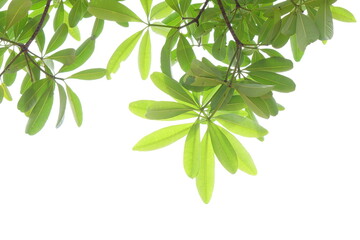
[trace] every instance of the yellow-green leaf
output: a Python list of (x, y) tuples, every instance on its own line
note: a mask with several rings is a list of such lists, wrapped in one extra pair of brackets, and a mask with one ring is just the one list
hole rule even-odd
[(92, 0), (89, 4), (88, 8), (88, 12), (89, 12), (96, 17), (101, 19), (119, 22), (142, 22), (142, 20), (132, 11), (129, 8), (115, 0)]
[(193, 178), (197, 176), (199, 172), (200, 167), (201, 155), (200, 132), (200, 124), (198, 120), (197, 120), (190, 129), (185, 141), (183, 162), (185, 171), (187, 175), (191, 178)]
[(138, 66), (140, 71), (141, 77), (143, 80), (147, 79), (150, 71), (151, 63), (151, 43), (149, 31), (148, 29), (143, 36), (141, 42), (140, 41), (138, 60)]
[(95, 69), (90, 69), (84, 70), (80, 72), (74, 74), (68, 77), (69, 78), (85, 80), (94, 80), (99, 79), (105, 76), (106, 74), (106, 69), (100, 68), (93, 68)]
[(9, 5), (8, 8), (6, 16), (6, 27), (4, 28), (8, 29), (12, 26), (17, 23), (25, 17), (27, 16), (28, 12), (29, 11), (32, 4), (32, 1), (30, 0), (12, 0)]
[(78, 97), (68, 85), (67, 84), (66, 88), (68, 99), (69, 100), (72, 111), (76, 123), (79, 128), (82, 124), (83, 119), (83, 115), (81, 103), (79, 98)]

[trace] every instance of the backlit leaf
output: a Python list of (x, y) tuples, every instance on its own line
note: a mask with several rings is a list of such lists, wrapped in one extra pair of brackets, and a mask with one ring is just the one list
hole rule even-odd
[(147, 79), (150, 71), (151, 63), (151, 43), (149, 31), (148, 29), (143, 36), (141, 42), (140, 41), (138, 60), (138, 66), (140, 71), (141, 77), (143, 80)]
[(76, 52), (75, 49), (69, 48), (68, 49), (64, 49), (59, 51), (55, 53), (50, 56), (46, 57), (49, 59), (50, 59), (63, 63), (64, 65), (68, 65), (72, 64), (75, 60), (76, 56), (75, 57)]
[(152, 0), (140, 0), (143, 8), (147, 16), (149, 16), (150, 10), (151, 10)]
[(187, 72), (190, 68), (192, 62), (195, 58), (195, 55), (193, 50), (191, 46), (185, 37), (181, 34), (180, 35), (180, 36), (177, 47), (176, 52), (177, 50), (177, 58), (180, 65), (180, 66), (184, 72)]
[(262, 71), (277, 72), (281, 72), (291, 70), (293, 67), (293, 63), (289, 60), (284, 58), (276, 57), (266, 58), (268, 59), (259, 60), (259, 61), (252, 64), (246, 68), (245, 69), (249, 71)]
[(156, 103), (149, 106), (148, 105), (147, 111), (145, 115), (146, 118), (151, 119), (157, 120), (171, 118), (179, 115), (193, 110), (193, 108), (183, 104), (175, 102), (161, 101), (157, 101)]
[(66, 93), (64, 87), (59, 84), (57, 84), (59, 95), (59, 103), (60, 101), (59, 108), (59, 112), (58, 119), (56, 124), (56, 128), (59, 128), (62, 124), (65, 116), (65, 112), (67, 103), (67, 98)]
[(193, 178), (197, 176), (199, 172), (200, 167), (201, 155), (200, 132), (200, 125), (199, 121), (196, 121), (192, 126), (189, 131), (185, 141), (183, 162), (185, 171), (187, 175), (191, 178)]
[(68, 33), (68, 28), (66, 24), (62, 24), (56, 31), (50, 41), (46, 50), (46, 54), (55, 50), (61, 46), (65, 41), (67, 37)]
[(12, 26), (20, 21), (25, 17), (26, 17), (30, 8), (32, 4), (32, 1), (30, 0), (12, 0), (9, 5), (8, 8), (6, 16), (6, 27), (4, 28), (8, 29)]
[(320, 4), (319, 9), (316, 16), (315, 22), (319, 30), (320, 38), (318, 39), (323, 40), (330, 40), (333, 36), (333, 21), (332, 14), (330, 9), (330, 5), (328, 1), (329, 0), (320, 0)]
[(140, 18), (132, 11), (129, 8), (115, 0), (93, 0), (89, 3), (88, 7), (88, 11), (96, 17), (105, 20), (107, 20), (119, 22), (142, 22)]
[(94, 80), (99, 79), (105, 76), (106, 74), (106, 69), (100, 68), (95, 68), (93, 69), (83, 70), (83, 71), (76, 73), (68, 77), (69, 78), (85, 80)]
[(249, 76), (256, 81), (262, 84), (271, 85), (273, 85), (273, 90), (281, 92), (290, 92), (295, 90), (295, 83), (289, 78), (279, 74), (271, 72), (259, 71), (249, 72)]
[(298, 46), (301, 51), (305, 51), (306, 47), (313, 42), (315, 42), (319, 37), (319, 32), (314, 22), (311, 18), (306, 15), (302, 13), (298, 13), (297, 16), (296, 35)]
[(95, 47), (95, 40), (91, 38), (88, 38), (77, 50), (76, 48), (75, 56), (75, 60), (72, 64), (64, 66), (60, 69), (60, 72), (64, 72), (71, 71), (79, 67), (85, 63), (90, 57), (94, 51)]
[(331, 6), (330, 7), (332, 14), (333, 18), (339, 21), (346, 22), (356, 22), (356, 20), (354, 16), (350, 11), (346, 9), (341, 7)]
[(83, 119), (83, 115), (81, 103), (79, 98), (78, 97), (68, 85), (66, 85), (66, 90), (68, 98), (72, 111), (76, 123), (79, 128), (82, 124)]

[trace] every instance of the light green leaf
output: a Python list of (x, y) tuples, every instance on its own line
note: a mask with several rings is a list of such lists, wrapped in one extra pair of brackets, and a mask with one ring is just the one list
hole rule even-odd
[(65, 41), (67, 37), (68, 33), (68, 28), (66, 24), (62, 24), (56, 31), (52, 38), (51, 39), (45, 52), (45, 54), (46, 54), (55, 50), (61, 46)]
[(236, 137), (222, 127), (218, 127), (224, 134), (227, 138), (233, 147), (236, 153), (238, 160), (238, 168), (242, 171), (251, 175), (257, 175), (257, 170), (255, 165), (251, 156), (241, 143), (240, 143)]
[(25, 132), (30, 135), (34, 135), (40, 131), (44, 126), (46, 122), (47, 121), (51, 111), (53, 103), (53, 86), (52, 88), (48, 88), (47, 90), (41, 97), (34, 107), (30, 114), (27, 124)]
[(99, 79), (105, 76), (106, 74), (106, 69), (100, 68), (95, 68), (93, 69), (83, 70), (83, 71), (76, 73), (68, 77), (69, 78), (85, 80), (94, 80)]
[(68, 19), (69, 27), (72, 28), (76, 27), (78, 23), (84, 16), (87, 10), (87, 8), (83, 1), (81, 0), (77, 0), (74, 4), (69, 13)]
[(175, 99), (188, 103), (192, 105), (196, 106), (196, 102), (195, 102), (190, 94), (181, 86), (179, 82), (176, 81), (164, 74), (159, 72), (155, 72), (150, 76), (154, 84), (162, 91), (169, 95)]
[(67, 98), (66, 93), (64, 89), (64, 87), (59, 84), (57, 84), (59, 95), (59, 103), (60, 101), (59, 108), (59, 112), (58, 119), (56, 124), (56, 128), (58, 128), (62, 125), (65, 115), (66, 106), (67, 102)]
[(171, 118), (179, 115), (193, 110), (193, 108), (183, 104), (175, 102), (161, 101), (156, 101), (155, 103), (149, 106), (148, 107), (145, 116), (148, 119), (158, 120)]
[(20, 21), (25, 17), (27, 16), (28, 12), (29, 11), (32, 4), (32, 1), (30, 0), (12, 0), (9, 5), (8, 8), (6, 16), (6, 22), (5, 29), (9, 29), (12, 26)]
[(155, 20), (164, 18), (170, 15), (173, 10), (172, 10), (166, 2), (161, 2), (157, 4), (151, 9), (150, 20)]
[(315, 42), (319, 37), (319, 32), (314, 22), (311, 18), (307, 16), (302, 13), (298, 13), (297, 16), (296, 36), (299, 49), (302, 51), (305, 51), (306, 47), (313, 42)]
[(253, 72), (249, 72), (249, 76), (254, 80), (259, 83), (269, 85), (273, 85), (273, 90), (281, 92), (290, 92), (295, 90), (295, 83), (289, 78), (285, 76), (275, 73), (271, 72), (259, 71), (255, 71)]
[(333, 21), (332, 14), (330, 9), (330, 5), (328, 1), (329, 0), (320, 0), (320, 4), (319, 9), (316, 15), (315, 22), (319, 30), (320, 36), (319, 40), (330, 40), (333, 36), (334, 32), (333, 31)]
[(249, 71), (262, 71), (277, 72), (281, 72), (291, 70), (293, 67), (293, 65), (291, 61), (287, 59), (278, 57), (272, 57), (270, 58), (269, 58), (257, 61), (257, 62), (252, 64), (246, 68), (245, 69)]
[(9, 101), (12, 101), (12, 97), (10, 92), (5, 84), (4, 83), (0, 85), (0, 86), (3, 90), (4, 96), (5, 99)]
[(119, 22), (142, 22), (142, 20), (132, 11), (129, 8), (115, 0), (93, 0), (89, 3), (88, 8), (88, 12), (89, 12), (96, 17), (105, 20), (107, 20)]
[(331, 6), (330, 7), (332, 14), (333, 18), (339, 21), (346, 22), (356, 22), (356, 20), (354, 16), (351, 12), (346, 9), (341, 7)]
[(150, 10), (151, 10), (152, 0), (140, 0), (143, 8), (147, 16), (149, 16)]
[(51, 86), (51, 82), (52, 80), (47, 79), (43, 79), (32, 84), (24, 93), (19, 100), (17, 106), (18, 110), (19, 110), (24, 113), (29, 111), (36, 105), (39, 100), (50, 87)]
[(102, 19), (96, 18), (96, 19), (93, 26), (92, 33), (92, 37), (95, 38), (99, 37), (103, 30), (104, 24), (104, 20)]
[(165, 0), (165, 1), (168, 5), (169, 6), (178, 13), (181, 14), (181, 12), (179, 6), (178, 0)]
[(180, 66), (184, 72), (187, 72), (190, 68), (192, 62), (195, 58), (195, 55), (193, 50), (191, 46), (187, 40), (186, 37), (183, 36), (183, 34), (180, 34), (180, 37), (178, 42), (176, 52), (177, 50), (177, 58), (180, 65)]
[(35, 39), (37, 41), (35, 41), (38, 47), (40, 52), (42, 53), (44, 49), (45, 43), (45, 35), (43, 30), (40, 30), (38, 34)]
[(53, 28), (55, 32), (64, 22), (64, 6), (62, 1), (61, 1), (57, 9), (53, 22)]
[(187, 175), (191, 178), (193, 178), (197, 176), (199, 172), (200, 167), (201, 155), (200, 132), (200, 124), (198, 120), (197, 120), (190, 129), (185, 141), (183, 162), (185, 171)]
[(239, 82), (241, 83), (234, 83), (233, 86), (239, 93), (249, 97), (257, 97), (265, 95), (273, 89), (273, 86), (271, 85), (256, 84), (248, 83), (243, 83)]
[(299, 62), (302, 58), (304, 54), (304, 51), (300, 50), (298, 46), (296, 35), (294, 35), (290, 37), (291, 48), (292, 50), (293, 57), (296, 62)]
[(79, 98), (78, 97), (68, 85), (66, 85), (66, 89), (68, 98), (76, 124), (80, 127), (82, 124), (83, 119), (83, 115), (81, 103)]
[(2, 87), (0, 85), (0, 103), (2, 103), (4, 96), (4, 91)]
[(75, 56), (76, 52), (75, 49), (69, 48), (68, 49), (64, 49), (57, 52), (46, 58), (50, 59), (63, 63), (64, 65), (68, 65), (72, 64), (75, 60)]
[(133, 150), (140, 151), (149, 151), (161, 148), (167, 146), (176, 141), (187, 135), (188, 132), (192, 125), (192, 123), (188, 123), (186, 124), (174, 125), (160, 129), (146, 136), (139, 141), (133, 148)]
[(226, 170), (233, 174), (237, 172), (238, 166), (238, 162), (236, 153), (234, 149), (227, 138), (222, 132), (219, 128), (218, 126), (213, 123), (209, 122), (208, 125), (208, 130), (210, 134), (213, 149), (214, 149), (215, 154), (220, 162)]
[(149, 31), (148, 29), (143, 36), (141, 42), (140, 41), (138, 60), (138, 66), (140, 71), (141, 77), (143, 80), (147, 79), (150, 71), (151, 63), (151, 43)]
[(111, 57), (107, 65), (108, 76), (106, 77), (109, 79), (111, 78), (110, 73), (116, 73), (120, 66), (120, 63), (128, 58), (131, 53), (135, 47), (140, 38), (142, 34), (143, 30), (137, 32), (131, 36), (122, 43), (119, 46), (115, 51)]
[(76, 48), (75, 56), (75, 60), (71, 65), (67, 65), (62, 67), (59, 72), (66, 72), (71, 71), (79, 67), (85, 63), (90, 57), (94, 51), (95, 47), (95, 40), (91, 38), (88, 38), (77, 50)]
[(191, 4), (191, 0), (182, 0), (179, 2), (180, 6), (180, 10), (182, 14), (183, 15), (185, 16), (188, 9)]
[(224, 60), (226, 56), (226, 34), (224, 33), (220, 35), (219, 35), (216, 39), (213, 45), (212, 50), (212, 54), (214, 57), (215, 58), (220, 61)]
[(214, 187), (215, 171), (215, 165), (214, 152), (213, 152), (211, 140), (209, 135), (209, 131), (207, 131), (204, 136), (201, 143), (201, 152), (200, 167), (199, 172), (196, 178), (196, 184), (198, 192), (201, 198), (204, 203), (209, 203), (213, 192)]

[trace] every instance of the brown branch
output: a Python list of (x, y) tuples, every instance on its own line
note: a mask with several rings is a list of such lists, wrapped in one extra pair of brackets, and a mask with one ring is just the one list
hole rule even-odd
[(243, 45), (243, 44), (239, 39), (236, 34), (229, 20), (225, 10), (223, 4), (221, 0), (217, 0), (218, 4), (220, 9), (225, 22), (232, 36), (235, 41), (235, 42), (238, 47), (242, 47)]
[(198, 15), (189, 22), (184, 25), (179, 27), (179, 29), (186, 27), (194, 23), (198, 24), (196, 25), (199, 26), (199, 20), (202, 14), (205, 10), (210, 0), (206, 0), (203, 5), (198, 14)]

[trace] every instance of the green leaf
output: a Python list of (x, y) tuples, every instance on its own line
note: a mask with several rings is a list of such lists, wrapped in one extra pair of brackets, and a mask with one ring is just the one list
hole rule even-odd
[(257, 138), (265, 136), (268, 132), (265, 128), (261, 127), (257, 122), (252, 120), (248, 118), (242, 117), (238, 115), (234, 114), (223, 114), (225, 115), (220, 115), (216, 117), (216, 120), (222, 125), (230, 131), (239, 135), (246, 137), (253, 137)]
[(149, 16), (150, 10), (151, 10), (152, 0), (140, 0), (143, 8), (147, 16)]
[(76, 52), (75, 49), (69, 48), (68, 49), (64, 49), (57, 52), (53, 54), (52, 55), (47, 57), (47, 59), (51, 59), (62, 63), (65, 65), (69, 65), (73, 63), (75, 61), (76, 55), (75, 57)]
[(87, 8), (83, 1), (81, 0), (77, 0), (74, 4), (69, 13), (68, 18), (69, 27), (72, 28), (76, 27), (78, 23), (84, 16), (87, 10)]
[(162, 91), (169, 95), (175, 99), (188, 103), (192, 105), (196, 106), (196, 102), (195, 102), (190, 94), (181, 86), (179, 82), (176, 81), (164, 74), (159, 72), (155, 72), (150, 76), (154, 84)]
[(187, 135), (188, 132), (192, 125), (192, 123), (188, 123), (186, 124), (174, 125), (160, 129), (142, 138), (133, 148), (133, 150), (140, 151), (149, 151), (161, 148), (167, 146), (176, 141)]
[(5, 85), (10, 86), (13, 84), (16, 79), (17, 74), (16, 72), (12, 73), (10, 73), (6, 72), (3, 76), (3, 81)]
[(55, 50), (61, 46), (65, 41), (67, 37), (68, 33), (68, 28), (66, 24), (62, 24), (56, 31), (52, 38), (51, 39), (45, 52), (45, 54), (46, 54)]
[(106, 74), (106, 69), (100, 68), (95, 68), (93, 69), (83, 70), (83, 71), (76, 73), (68, 77), (69, 78), (85, 80), (94, 80), (99, 79), (105, 76)]
[(281, 72), (290, 70), (294, 67), (291, 61), (287, 59), (278, 57), (272, 57), (266, 59), (260, 60), (252, 64), (246, 68), (245, 69), (249, 71), (262, 71), (277, 72)]
[(233, 147), (236, 153), (238, 160), (238, 168), (242, 171), (251, 175), (257, 175), (257, 170), (255, 165), (251, 156), (241, 143), (240, 143), (236, 137), (229, 132), (224, 129), (225, 128), (219, 127), (221, 131), (222, 131), (229, 141)]
[(234, 83), (233, 86), (239, 93), (249, 97), (257, 97), (265, 95), (273, 89), (273, 86), (271, 85), (256, 84), (248, 83), (243, 83), (239, 82), (241, 83)]
[(331, 6), (330, 7), (332, 14), (333, 18), (339, 21), (346, 22), (356, 22), (356, 20), (354, 16), (351, 12), (346, 9), (341, 7)]
[(171, 29), (168, 34), (166, 40), (166, 41), (162, 48), (161, 53), (160, 61), (161, 65), (160, 64), (161, 70), (162, 72), (170, 77), (171, 77), (171, 51), (174, 46), (176, 43), (179, 37), (179, 31), (176, 29)]
[(104, 20), (102, 19), (96, 18), (96, 19), (93, 26), (92, 33), (92, 37), (95, 38), (99, 37), (103, 30), (104, 24)]
[(300, 50), (298, 46), (296, 35), (294, 35), (290, 37), (291, 48), (292, 50), (293, 57), (296, 62), (299, 62), (302, 58), (304, 54), (304, 51)]
[(44, 49), (45, 43), (45, 35), (43, 30), (40, 30), (38, 34), (35, 39), (37, 41), (35, 41), (38, 47), (40, 52), (42, 53)]
[(72, 64), (68, 65), (62, 67), (59, 72), (66, 72), (71, 71), (79, 67), (85, 63), (90, 57), (94, 51), (95, 47), (95, 40), (91, 38), (88, 38), (77, 50), (76, 48), (75, 56), (75, 60)]
[(147, 79), (150, 71), (151, 63), (151, 43), (149, 31), (148, 29), (143, 36), (141, 42), (140, 42), (138, 58), (138, 66), (140, 71), (141, 77), (143, 80)]
[(0, 85), (0, 103), (2, 103), (4, 96), (4, 91), (2, 87)]
[(315, 42), (319, 37), (319, 32), (313, 20), (309, 17), (301, 13), (297, 13), (297, 17), (296, 36), (299, 49), (302, 51), (305, 51), (306, 47), (313, 42)]
[(7, 87), (3, 82), (0, 86), (3, 90), (4, 94), (4, 98), (9, 101), (12, 101), (12, 97), (10, 92)]
[(155, 20), (164, 18), (170, 15), (173, 10), (170, 8), (166, 2), (161, 2), (157, 4), (151, 9), (150, 20)]
[(175, 102), (162, 101), (158, 101), (153, 104), (147, 107), (147, 111), (145, 115), (146, 118), (155, 120), (166, 119), (174, 117), (179, 115), (193, 110), (193, 108), (183, 104)]
[(273, 85), (273, 90), (286, 93), (289, 92), (294, 91), (296, 86), (294, 82), (289, 78), (279, 74), (271, 72), (259, 71), (255, 71), (253, 72), (249, 72), (249, 76), (254, 80), (259, 83), (269, 85)]
[(95, 16), (96, 17), (105, 20), (107, 20), (119, 22), (142, 22), (142, 20), (132, 11), (129, 8), (115, 0), (93, 0), (89, 3), (88, 8), (88, 12)]
[(226, 56), (226, 34), (224, 33), (218, 36), (215, 41), (212, 48), (212, 53), (213, 57), (220, 61), (224, 60)]
[(208, 125), (208, 130), (210, 134), (213, 149), (214, 149), (215, 154), (220, 162), (226, 170), (233, 174), (236, 173), (236, 172), (238, 168), (237, 157), (236, 153), (234, 149), (227, 138), (222, 132), (219, 128), (218, 126), (213, 123), (209, 122)]
[(52, 83), (51, 82), (52, 80), (47, 79), (43, 79), (32, 84), (24, 93), (19, 100), (18, 104), (17, 105), (18, 110), (19, 110), (24, 113), (29, 111), (36, 105), (39, 100), (50, 87)]
[(64, 10), (64, 6), (62, 1), (61, 1), (57, 9), (53, 22), (53, 28), (55, 32), (64, 22), (64, 15), (65, 17)]
[(68, 99), (69, 100), (72, 111), (75, 121), (79, 127), (82, 125), (83, 117), (83, 115), (81, 103), (79, 98), (78, 97), (68, 85), (66, 85), (66, 88)]
[(51, 111), (53, 103), (53, 86), (52, 88), (48, 88), (47, 90), (41, 97), (34, 107), (30, 114), (27, 124), (25, 132), (30, 135), (34, 135), (40, 131), (44, 126), (46, 122), (47, 121)]
[(186, 13), (188, 9), (191, 4), (191, 0), (182, 0), (179, 2), (180, 6), (180, 10), (182, 14), (182, 15), (186, 15)]
[[(129, 110), (134, 114), (140, 117), (147, 119), (146, 115), (150, 106), (155, 105), (159, 102), (158, 101), (148, 100), (138, 100), (140, 101), (136, 101), (129, 104)], [(171, 118), (165, 119), (160, 119), (163, 120), (167, 120), (169, 121), (187, 119), (197, 117), (199, 115), (194, 112), (187, 112), (182, 114)]]
[(59, 95), (59, 103), (60, 101), (59, 108), (59, 112), (58, 119), (56, 124), (56, 128), (59, 128), (62, 124), (65, 116), (65, 112), (67, 103), (67, 98), (66, 93), (64, 89), (64, 87), (59, 84), (57, 84)]
[(198, 174), (196, 178), (196, 184), (198, 192), (201, 198), (204, 203), (209, 203), (211, 198), (214, 187), (215, 172), (215, 168), (214, 153), (212, 147), (211, 140), (209, 135), (209, 131), (207, 131), (204, 136), (201, 143), (201, 151), (200, 168)]
[(181, 14), (181, 12), (179, 6), (178, 0), (165, 0), (165, 1), (168, 5), (169, 6), (178, 13)]
[(315, 20), (315, 22), (319, 30), (320, 35), (319, 39), (322, 40), (330, 40), (333, 36), (333, 21), (332, 14), (330, 9), (330, 5), (328, 1), (329, 0), (320, 0), (320, 5)]
[(185, 37), (181, 34), (180, 35), (180, 36), (177, 47), (176, 52), (177, 50), (177, 58), (180, 65), (180, 66), (184, 72), (187, 72), (190, 68), (192, 62), (195, 58), (195, 55), (193, 50), (191, 46)]
[(282, 20), (283, 22), (281, 28), (281, 33), (285, 35), (290, 36), (294, 35), (296, 32), (296, 20), (297, 18), (295, 13), (290, 13)]
[(193, 178), (197, 176), (199, 172), (200, 167), (201, 155), (200, 132), (200, 124), (198, 120), (192, 125), (190, 129), (185, 141), (183, 162), (185, 171), (187, 175), (191, 178)]
[(108, 76), (106, 77), (109, 79), (111, 78), (110, 73), (116, 73), (120, 66), (120, 63), (128, 58), (131, 53), (135, 47), (140, 38), (142, 34), (143, 30), (137, 32), (131, 36), (122, 43), (119, 46), (115, 51), (111, 57), (107, 65)]
[(9, 5), (8, 8), (6, 16), (6, 22), (5, 29), (9, 29), (12, 26), (20, 21), (27, 16), (28, 12), (29, 11), (32, 4), (32, 1), (30, 0), (12, 0)]

